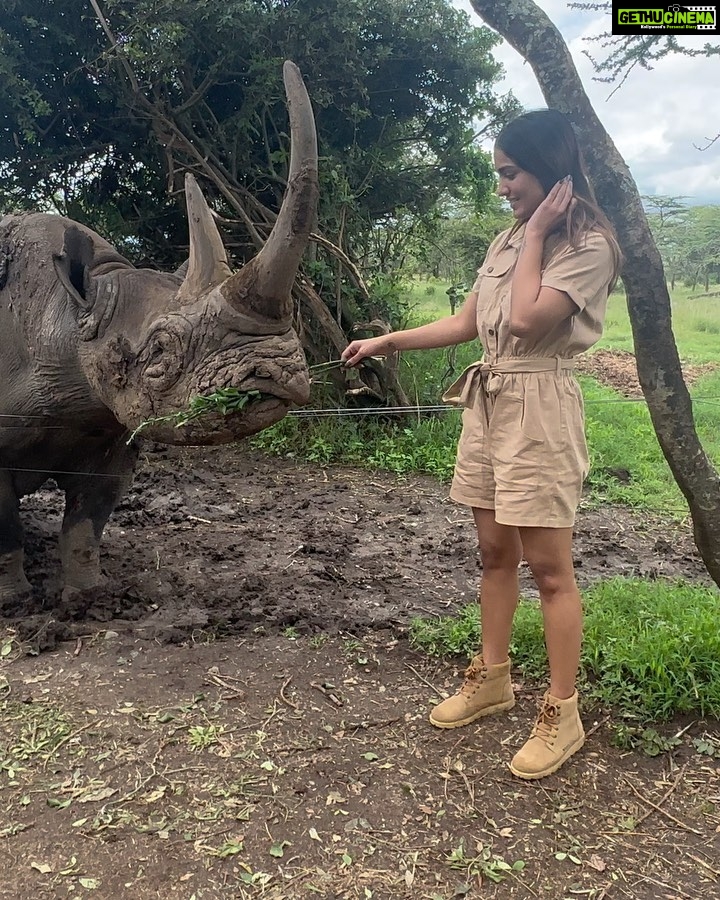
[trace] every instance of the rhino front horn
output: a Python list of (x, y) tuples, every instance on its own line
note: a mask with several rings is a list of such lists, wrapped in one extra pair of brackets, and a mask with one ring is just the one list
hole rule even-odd
[(283, 202), (272, 231), (260, 252), (237, 273), (227, 280), (221, 289), (228, 302), (236, 309), (243, 312), (253, 311), (264, 317), (290, 321), (292, 314), (291, 291), (297, 271), (315, 221), (319, 191), (318, 182), (318, 156), (315, 123), (309, 98), (298, 67), (287, 60), (282, 68), (288, 104), (291, 134), (291, 152), (288, 182)]

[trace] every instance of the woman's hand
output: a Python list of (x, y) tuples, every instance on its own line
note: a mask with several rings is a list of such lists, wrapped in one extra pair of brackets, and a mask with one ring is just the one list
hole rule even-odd
[(341, 355), (341, 358), (344, 362), (346, 366), (351, 367), (357, 366), (363, 359), (372, 356), (385, 356), (394, 351), (391, 335), (382, 335), (377, 337), (355, 341), (351, 342)]
[(568, 209), (573, 202), (573, 187), (571, 175), (556, 183), (529, 219), (526, 226), (526, 233), (530, 233), (544, 240), (565, 218)]

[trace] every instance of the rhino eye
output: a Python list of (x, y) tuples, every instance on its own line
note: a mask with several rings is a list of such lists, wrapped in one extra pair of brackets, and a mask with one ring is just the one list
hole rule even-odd
[(144, 376), (152, 381), (158, 387), (166, 387), (174, 383), (181, 374), (183, 358), (183, 347), (178, 335), (164, 331), (155, 333), (147, 344), (144, 356)]

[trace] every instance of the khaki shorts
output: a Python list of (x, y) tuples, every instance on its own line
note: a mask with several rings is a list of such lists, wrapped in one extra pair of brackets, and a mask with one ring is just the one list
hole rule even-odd
[(449, 496), (456, 502), (473, 507), (495, 510), (495, 519), (501, 525), (562, 528), (572, 526), (589, 466), (584, 430), (584, 413), (582, 396), (578, 383), (570, 373), (541, 372), (504, 375), (500, 392), (486, 397), (488, 422), (479, 389), (463, 413), (463, 429), (458, 446), (456, 468)]

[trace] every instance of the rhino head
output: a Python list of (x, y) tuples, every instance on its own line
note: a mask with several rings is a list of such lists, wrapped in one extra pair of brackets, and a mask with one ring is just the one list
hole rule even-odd
[[(218, 444), (253, 434), (283, 418), (291, 404), (305, 404), (309, 398), (309, 375), (302, 347), (292, 325), (291, 289), (316, 216), (318, 191), (316, 131), (309, 99), (297, 66), (286, 61), (284, 75), (291, 126), (291, 157), (287, 191), (272, 231), (261, 251), (233, 275), (221, 238), (209, 208), (194, 178), (188, 173), (185, 184), (190, 240), (189, 261), (175, 275), (117, 264), (118, 257), (107, 244), (99, 253), (96, 235), (76, 227), (66, 232), (64, 250), (55, 265), (63, 283), (81, 305), (79, 362), (96, 395), (126, 429), (133, 430), (150, 421), (143, 433), (152, 439), (177, 444)], [(187, 409), (190, 400), (226, 388), (253, 393), (253, 399), (240, 411), (222, 415), (213, 411), (178, 428), (174, 422), (153, 421)]]

